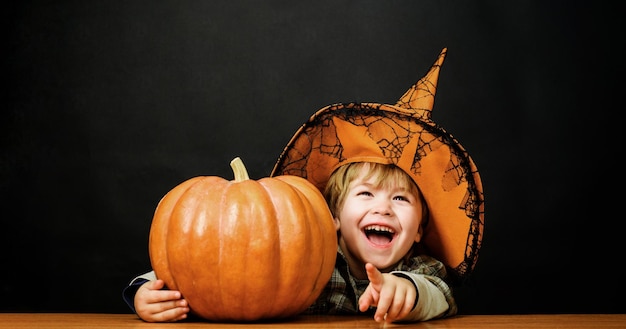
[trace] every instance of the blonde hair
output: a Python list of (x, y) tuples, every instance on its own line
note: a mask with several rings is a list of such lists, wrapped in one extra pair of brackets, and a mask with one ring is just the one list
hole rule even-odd
[(364, 179), (374, 178), (373, 184), (377, 188), (385, 188), (391, 186), (398, 186), (412, 193), (422, 204), (422, 226), (425, 226), (428, 220), (428, 211), (426, 203), (419, 188), (412, 178), (401, 169), (395, 165), (391, 164), (383, 164), (372, 162), (355, 162), (343, 165), (335, 170), (331, 175), (324, 190), (324, 196), (333, 215), (336, 218), (344, 202), (350, 185), (360, 174), (362, 169), (368, 170)]

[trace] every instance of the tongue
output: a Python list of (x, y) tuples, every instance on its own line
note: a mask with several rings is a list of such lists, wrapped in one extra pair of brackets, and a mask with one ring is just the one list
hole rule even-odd
[(370, 234), (368, 237), (369, 239), (373, 244), (380, 245), (388, 244), (391, 240), (387, 235), (379, 234)]

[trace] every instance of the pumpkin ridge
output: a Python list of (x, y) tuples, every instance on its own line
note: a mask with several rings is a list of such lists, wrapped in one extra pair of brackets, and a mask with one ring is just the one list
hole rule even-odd
[[(230, 287), (229, 292), (233, 299), (230, 312), (242, 314), (247, 320), (253, 320), (260, 317), (264, 317), (263, 310), (267, 308), (266, 292), (275, 289), (275, 287), (270, 288), (266, 286), (276, 283), (275, 273), (264, 269), (276, 267), (274, 263), (278, 259), (276, 253), (278, 241), (275, 237), (277, 226), (271, 213), (267, 213), (267, 208), (272, 204), (272, 200), (265, 190), (257, 181), (251, 180), (231, 183), (230, 188), (224, 196), (229, 202), (227, 209), (230, 228), (225, 232), (219, 234), (223, 237), (228, 237), (228, 240), (224, 239), (223, 244), (232, 248), (241, 248), (238, 253), (245, 256), (223, 261), (220, 264), (231, 264), (229, 272), (255, 277), (254, 281), (245, 280), (242, 284), (240, 277), (234, 275), (227, 280), (226, 286)], [(255, 284), (255, 282), (264, 282), (264, 285)], [(229, 254), (222, 250), (221, 255)], [(275, 251), (267, 254), (268, 249)]]
[[(336, 228), (335, 228), (332, 215), (324, 197), (318, 189), (304, 178), (298, 176), (285, 175), (281, 176), (276, 176), (276, 178), (289, 184), (295, 189), (299, 191), (299, 195), (303, 201), (302, 197), (309, 196), (308, 201), (306, 204), (313, 213), (309, 217), (313, 219), (307, 223), (310, 231), (314, 231), (318, 235), (311, 239), (311, 245), (307, 250), (315, 254), (318, 253), (321, 258), (320, 265), (316, 267), (318, 270), (316, 274), (311, 276), (315, 280), (312, 284), (306, 303), (310, 306), (319, 295), (326, 284), (330, 280), (334, 267), (337, 249)], [(325, 246), (330, 243), (335, 247), (319, 250), (321, 246)], [(335, 241), (323, 241), (325, 237), (329, 237)], [(318, 224), (313, 227), (313, 223)]]
[[(168, 242), (168, 250), (174, 251), (175, 257), (171, 259), (172, 266), (170, 270), (176, 284), (181, 292), (205, 289), (211, 289), (214, 278), (212, 274), (218, 271), (210, 271), (217, 266), (205, 263), (207, 259), (212, 259), (212, 254), (207, 255), (206, 251), (214, 250), (209, 246), (215, 241), (205, 238), (207, 229), (211, 229), (206, 218), (210, 218), (213, 210), (212, 203), (206, 199), (209, 195), (214, 195), (214, 191), (223, 190), (228, 183), (225, 179), (213, 177), (204, 177), (186, 191), (184, 195), (178, 200), (177, 205), (178, 212), (172, 214), (170, 229), (170, 236), (186, 236), (188, 239), (168, 239), (174, 241), (178, 241), (178, 246), (172, 242)], [(207, 304), (208, 296), (194, 295), (185, 297), (194, 313), (204, 312), (203, 307)], [(220, 303), (219, 299), (211, 297), (211, 308)], [(193, 213), (197, 216), (191, 217), (186, 214)], [(203, 267), (194, 265), (203, 262)]]
[[(245, 264), (237, 259), (228, 256), (231, 251), (227, 249), (236, 247), (239, 250), (246, 250), (249, 242), (249, 230), (244, 227), (239, 226), (242, 215), (238, 204), (243, 201), (240, 197), (239, 184), (231, 181), (228, 186), (222, 194), (222, 201), (221, 208), (227, 210), (221, 212), (219, 237), (220, 235), (219, 251), (220, 267), (217, 271), (225, 273), (230, 273), (234, 275), (221, 277), (220, 286), (230, 288), (221, 290), (225, 303), (225, 308), (219, 311), (215, 311), (216, 316), (220, 317), (229, 312), (240, 314), (245, 317), (245, 310), (242, 306), (241, 299), (246, 299), (246, 290), (247, 286), (246, 281), (241, 282), (233, 276), (244, 275), (246, 268)], [(239, 242), (233, 242), (233, 235), (237, 235)], [(225, 310), (227, 304), (230, 310)], [(245, 197), (250, 195), (246, 192)]]
[(309, 291), (303, 290), (302, 297), (308, 304), (312, 304), (311, 296), (314, 295), (315, 299), (320, 292), (317, 288), (317, 281), (321, 273), (324, 269), (324, 257), (323, 253), (320, 253), (317, 247), (321, 239), (323, 239), (323, 234), (320, 225), (313, 225), (314, 221), (324, 220), (322, 218), (318, 218), (316, 210), (309, 202), (308, 206), (304, 201), (304, 192), (298, 189), (301, 202), (304, 204), (307, 209), (308, 215), (312, 220), (307, 222), (307, 227), (309, 231), (309, 236), (313, 237), (309, 241), (309, 246), (307, 249), (311, 254), (316, 255), (319, 260), (319, 264), (313, 268), (318, 270), (315, 272), (311, 271), (311, 272), (307, 279), (313, 280)]
[[(311, 224), (315, 219), (302, 191), (285, 181), (274, 179), (261, 179), (261, 183), (274, 201), (274, 209), (277, 214), (277, 221), (281, 223), (279, 231), (279, 240), (281, 244), (279, 251), (285, 251), (279, 257), (278, 273), (288, 273), (279, 280), (279, 287), (276, 291), (275, 299), (280, 302), (274, 304), (273, 313), (282, 314), (290, 314), (299, 313), (304, 310), (302, 303), (284, 302), (293, 299), (297, 301), (307, 300), (304, 297), (307, 290), (312, 290), (314, 286), (302, 288), (294, 292), (292, 287), (299, 283), (311, 281), (310, 274), (302, 270), (305, 261), (313, 267), (317, 267), (318, 263), (315, 257), (306, 258), (306, 252), (312, 250)], [(312, 219), (306, 221), (306, 225), (300, 225), (299, 219), (302, 215), (303, 210), (306, 214), (306, 218)]]
[(171, 221), (171, 215), (177, 207), (179, 201), (189, 188), (202, 179), (202, 177), (194, 177), (180, 184), (168, 192), (159, 202), (154, 213), (149, 236), (149, 253), (151, 261), (151, 265), (157, 277), (164, 280), (170, 289), (177, 289), (177, 286), (169, 270), (170, 266), (169, 254), (166, 247), (169, 236), (169, 228)]
[[(222, 291), (218, 288), (224, 284), (220, 269), (221, 260), (221, 239), (214, 239), (221, 234), (222, 226), (222, 213), (218, 210), (224, 201), (224, 192), (229, 188), (231, 181), (223, 180), (217, 184), (208, 187), (206, 191), (207, 195), (214, 191), (215, 199), (206, 200), (201, 199), (206, 206), (207, 213), (202, 212), (202, 216), (195, 215), (193, 220), (208, 222), (213, 225), (213, 229), (216, 233), (208, 238), (199, 237), (198, 242), (187, 240), (194, 248), (190, 251), (197, 255), (193, 262), (198, 262), (201, 266), (191, 264), (194, 270), (187, 268), (184, 270), (197, 273), (187, 280), (196, 282), (200, 281), (202, 282), (187, 287), (194, 297), (187, 297), (191, 310), (197, 315), (203, 317), (216, 317), (227, 308), (228, 302)], [(194, 291), (212, 291), (211, 296), (196, 294)], [(193, 245), (199, 242), (201, 245)]]
[[(304, 291), (302, 298), (307, 301), (307, 305), (311, 305), (321, 292), (321, 287), (317, 285), (319, 279), (325, 269), (324, 264), (327, 262), (324, 258), (324, 254), (320, 252), (317, 247), (325, 243), (319, 241), (325, 238), (320, 225), (312, 225), (310, 220), (308, 225), (311, 236), (315, 235), (315, 238), (310, 240), (310, 246), (308, 250), (319, 257), (319, 265), (314, 268), (318, 271), (311, 273), (310, 277), (312, 281), (311, 288), (308, 292)], [(322, 220), (324, 219), (317, 216), (317, 211), (311, 206), (307, 208), (311, 214), (309, 216), (315, 220)], [(300, 192), (301, 199), (303, 196), (302, 192)]]

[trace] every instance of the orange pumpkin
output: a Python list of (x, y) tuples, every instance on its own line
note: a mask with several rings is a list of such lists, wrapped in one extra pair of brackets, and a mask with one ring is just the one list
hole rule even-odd
[(315, 301), (332, 274), (337, 250), (336, 231), (331, 213), (320, 191), (304, 178), (284, 175), (251, 180), (241, 160), (237, 158), (231, 162), (235, 178), (231, 181), (215, 176), (202, 176), (189, 179), (169, 191), (158, 204), (151, 226), (149, 240), (149, 253), (152, 266), (158, 278), (163, 279), (169, 289), (179, 290), (188, 302), (192, 313), (209, 320), (218, 321), (249, 321), (290, 317), (303, 311)]

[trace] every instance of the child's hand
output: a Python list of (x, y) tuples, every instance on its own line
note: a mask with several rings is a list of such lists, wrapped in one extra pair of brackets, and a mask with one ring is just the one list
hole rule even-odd
[(171, 322), (185, 319), (189, 310), (187, 301), (183, 299), (179, 291), (169, 290), (161, 290), (165, 285), (163, 280), (157, 280), (153, 281), (149, 281), (140, 286), (135, 295), (134, 302), (136, 312), (141, 319), (148, 322)]
[(415, 287), (409, 280), (388, 273), (382, 274), (376, 267), (369, 263), (365, 266), (370, 283), (359, 300), (359, 308), (362, 313), (372, 306), (377, 308), (373, 319), (378, 322), (391, 322), (402, 319), (408, 315), (414, 306), (416, 301), (417, 293)]

